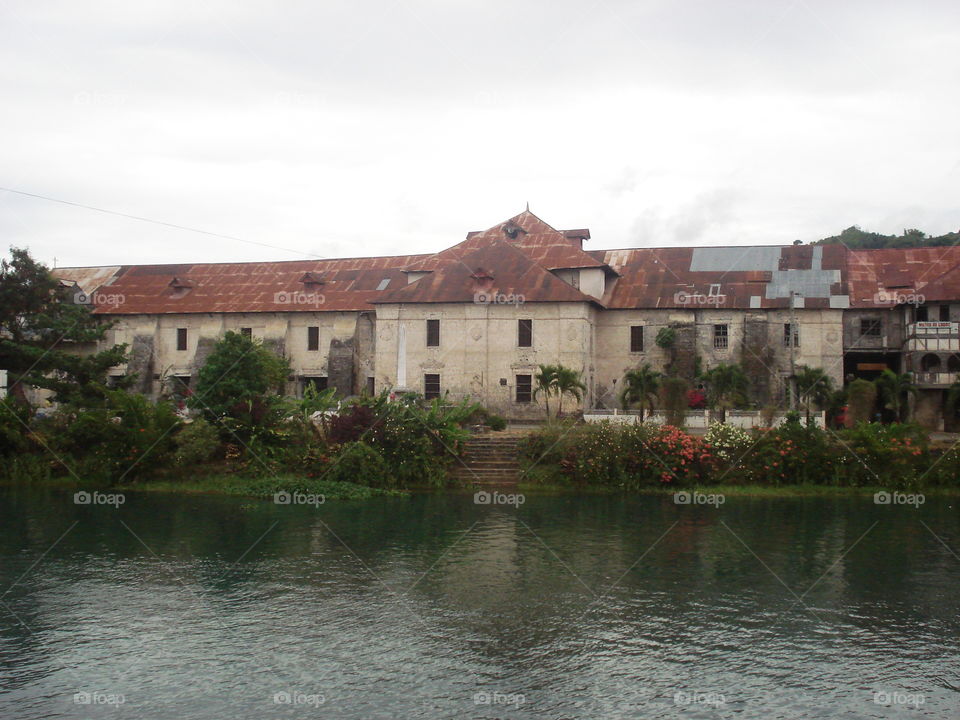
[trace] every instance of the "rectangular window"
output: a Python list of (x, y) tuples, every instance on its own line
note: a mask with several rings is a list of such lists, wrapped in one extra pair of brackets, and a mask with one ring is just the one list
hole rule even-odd
[(439, 398), (441, 394), (440, 389), (440, 374), (424, 374), (424, 397), (429, 400), (430, 399)]
[(245, 327), (240, 329), (240, 334), (244, 337), (248, 338), (252, 338), (252, 328), (248, 327)]
[(521, 403), (528, 403), (532, 402), (532, 374), (516, 375), (516, 402)]
[(630, 352), (640, 353), (644, 351), (644, 330), (643, 326), (631, 326), (630, 331)]
[(428, 319), (426, 322), (426, 345), (429, 347), (438, 347), (440, 344), (440, 319)]
[(724, 324), (715, 324), (713, 327), (713, 345), (715, 349), (728, 349), (728, 325)]
[(319, 351), (319, 327), (307, 327), (307, 351)]
[(518, 347), (532, 347), (532, 319), (518, 319)]
[(928, 307), (924, 305), (920, 305), (916, 307), (915, 316), (917, 322), (924, 322), (928, 321)]
[(783, 331), (783, 346), (789, 348), (791, 343), (791, 325), (793, 330), (792, 335), (793, 348), (799, 347), (799, 327), (797, 324), (785, 323)]
[(882, 321), (878, 318), (863, 318), (860, 322), (860, 335), (863, 337), (880, 337), (882, 334)]
[(945, 322), (950, 320), (950, 310), (949, 305), (941, 305), (939, 309), (939, 320)]
[(371, 396), (375, 395), (375, 378), (372, 376), (368, 376), (366, 382), (366, 390), (367, 394)]
[(183, 351), (187, 350), (187, 328), (177, 328), (177, 351)]

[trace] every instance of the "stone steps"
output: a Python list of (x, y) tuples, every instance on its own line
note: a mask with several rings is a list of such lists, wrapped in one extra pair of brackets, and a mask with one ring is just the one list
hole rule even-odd
[(518, 441), (523, 433), (512, 434), (496, 433), (474, 436), (466, 442), (462, 459), (451, 468), (451, 475), (455, 480), (475, 484), (504, 485), (515, 484), (520, 478), (521, 473), (518, 458)]

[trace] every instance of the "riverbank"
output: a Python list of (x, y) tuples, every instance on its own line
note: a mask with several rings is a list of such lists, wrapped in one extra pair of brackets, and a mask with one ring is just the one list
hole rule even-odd
[(164, 479), (139, 481), (134, 483), (109, 487), (100, 487), (79, 481), (71, 477), (58, 477), (27, 482), (0, 478), (0, 486), (29, 486), (69, 490), (82, 490), (118, 493), (136, 492), (157, 493), (205, 494), (267, 499), (272, 499), (276, 493), (300, 494), (317, 497), (322, 496), (323, 500), (364, 500), (369, 498), (405, 494), (401, 491), (370, 487), (348, 482), (304, 477), (292, 474), (253, 477), (239, 474), (217, 473), (180, 480)]

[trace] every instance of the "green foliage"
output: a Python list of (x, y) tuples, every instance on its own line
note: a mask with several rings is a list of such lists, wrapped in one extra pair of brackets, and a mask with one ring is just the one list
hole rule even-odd
[(502, 416), (496, 415), (488, 415), (486, 422), (487, 427), (494, 431), (502, 431), (506, 429), (507, 425), (507, 421)]
[(674, 328), (667, 326), (660, 329), (657, 334), (655, 340), (655, 344), (662, 349), (669, 349), (673, 347), (676, 339), (676, 332)]
[(891, 488), (905, 488), (913, 486), (922, 475), (927, 461), (927, 433), (919, 426), (911, 423), (895, 424), (861, 423), (852, 428), (839, 431), (838, 435), (841, 442), (839, 464), (848, 485), (878, 485)]
[(648, 410), (652, 409), (657, 398), (662, 376), (659, 372), (654, 371), (649, 364), (645, 363), (641, 367), (629, 371), (625, 374), (623, 387), (621, 391), (620, 398), (623, 409), (627, 410), (632, 405), (637, 403), (640, 407), (641, 413), (640, 418), (642, 422)]
[(397, 478), (380, 453), (373, 447), (362, 441), (345, 443), (340, 449), (338, 457), (321, 479), (329, 481), (351, 483), (371, 487), (385, 488), (397, 485)]
[(909, 394), (915, 394), (917, 390), (912, 381), (912, 376), (908, 373), (898, 374), (889, 369), (885, 369), (875, 381), (877, 388), (877, 393), (886, 408), (892, 411), (897, 421), (902, 421), (905, 396)]
[(705, 441), (720, 461), (727, 462), (738, 461), (754, 443), (749, 433), (741, 429), (725, 423), (712, 423), (704, 436)]
[(521, 445), (526, 462), (531, 465), (539, 459), (538, 466), (554, 465), (571, 481), (625, 489), (635, 489), (646, 486), (677, 482), (682, 484), (701, 483), (708, 479), (714, 460), (704, 441), (670, 426), (622, 425), (605, 422), (580, 426), (557, 437), (548, 428), (535, 433)]
[(38, 425), (38, 434), (44, 438), (44, 444), (51, 449), (62, 459), (70, 473), (79, 476), (80, 480), (112, 484), (145, 476), (165, 465), (173, 448), (173, 433), (180, 421), (170, 404), (162, 402), (155, 405), (142, 396), (119, 390), (107, 391), (104, 407), (87, 409), (65, 408), (61, 413)]
[(556, 395), (558, 399), (558, 416), (562, 411), (563, 396), (570, 395), (578, 401), (582, 400), (582, 393), (586, 391), (586, 385), (582, 382), (580, 373), (570, 368), (559, 365), (540, 365), (535, 375), (534, 398), (544, 394), (548, 419), (549, 417), (549, 399), (551, 395)]
[(25, 405), (11, 403), (6, 400), (0, 400), (0, 457), (5, 458), (17, 455), (25, 452), (31, 447), (28, 424), (30, 419), (29, 409)]
[(859, 378), (852, 381), (847, 388), (847, 400), (848, 408), (847, 412), (848, 422), (854, 425), (859, 423), (872, 421), (877, 398), (877, 386), (873, 383), (864, 379)]
[(226, 419), (234, 421), (223, 425), (244, 439), (256, 433), (256, 429), (273, 427), (283, 416), (283, 401), (277, 392), (290, 371), (287, 361), (264, 348), (259, 341), (229, 330), (216, 345), (199, 372), (195, 391), (187, 399), (188, 406), (201, 412), (208, 421), (219, 426)]
[(708, 392), (708, 401), (711, 407), (720, 410), (720, 422), (725, 422), (726, 411), (744, 402), (748, 385), (748, 379), (741, 366), (737, 364), (725, 364), (721, 363), (702, 374), (702, 379), (706, 383)]
[(809, 367), (805, 365), (799, 365), (796, 370), (795, 379), (799, 400), (803, 405), (807, 422), (809, 425), (811, 416), (811, 406), (815, 405), (823, 410), (827, 407), (833, 394), (833, 380), (823, 369)]
[(175, 464), (180, 467), (192, 467), (209, 461), (216, 455), (220, 448), (219, 431), (203, 418), (197, 418), (191, 422), (183, 426), (174, 438), (175, 449), (173, 456)]
[(838, 235), (819, 240), (816, 244), (842, 244), (852, 249), (896, 248), (903, 247), (940, 246), (953, 246), (960, 243), (960, 233), (954, 232), (939, 236), (929, 236), (925, 233), (917, 229), (905, 229), (901, 235), (883, 235), (879, 233), (864, 231), (857, 226), (851, 226), (843, 231)]
[[(88, 307), (75, 302), (76, 288), (65, 288), (51, 275), (46, 267), (32, 259), (27, 250), (10, 248), (11, 258), (0, 261), (0, 368), (7, 369), (11, 397), (25, 403), (24, 386), (51, 390), (55, 401), (85, 406), (102, 405), (107, 392), (107, 373), (110, 368), (123, 363), (126, 358), (126, 346), (122, 345), (98, 352), (77, 352), (78, 348), (92, 348), (104, 339), (112, 324), (93, 315)], [(127, 378), (121, 383), (128, 385), (134, 378)]]

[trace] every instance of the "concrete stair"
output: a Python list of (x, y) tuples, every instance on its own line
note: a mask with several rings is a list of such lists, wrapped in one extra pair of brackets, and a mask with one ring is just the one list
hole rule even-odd
[(467, 441), (462, 462), (456, 462), (451, 469), (452, 478), (456, 481), (478, 485), (499, 485), (516, 484), (520, 478), (520, 468), (518, 460), (518, 441), (527, 431), (512, 432), (508, 431), (484, 433), (473, 437)]

